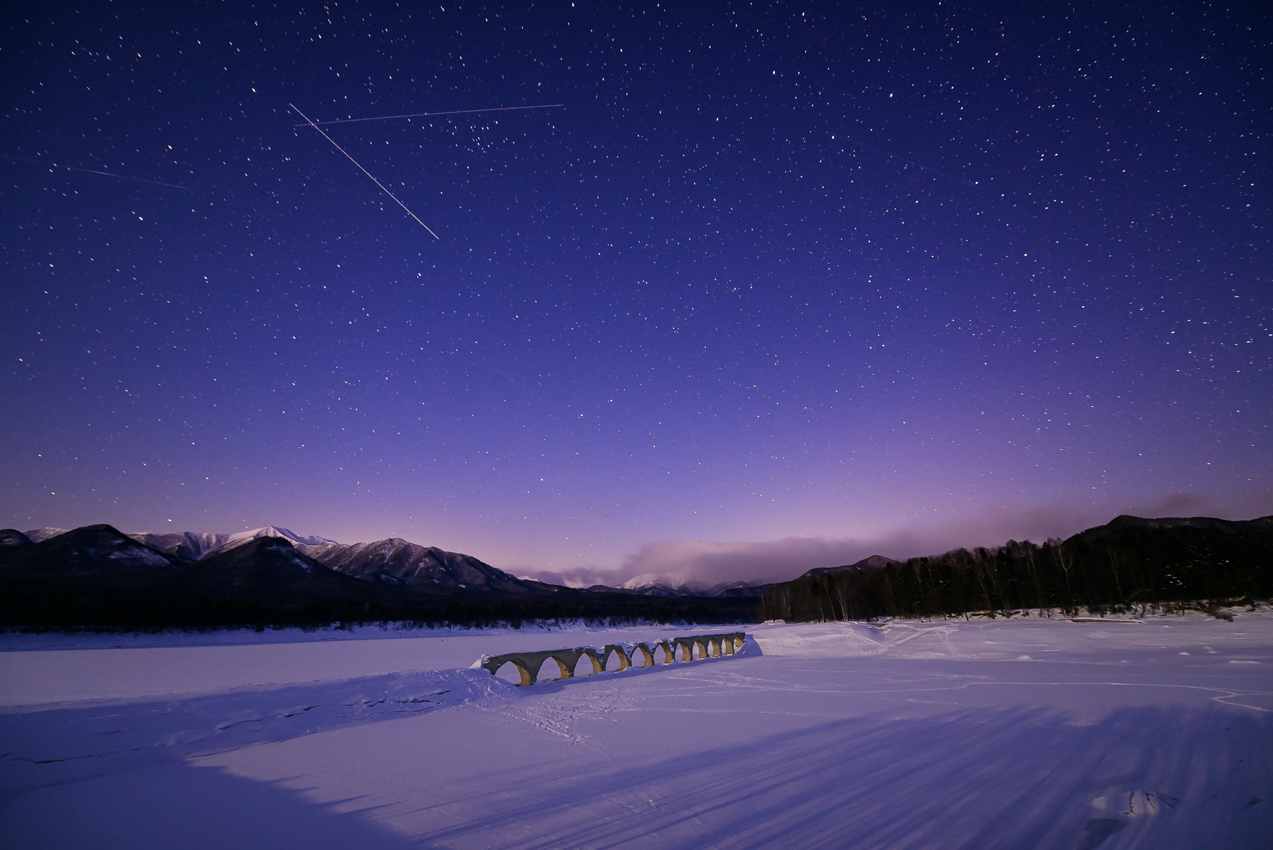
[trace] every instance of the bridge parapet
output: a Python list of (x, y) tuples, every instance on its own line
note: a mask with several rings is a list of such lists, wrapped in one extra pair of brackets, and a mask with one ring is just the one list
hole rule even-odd
[(512, 664), (519, 674), (519, 686), (527, 686), (535, 683), (544, 664), (551, 660), (556, 664), (562, 680), (572, 678), (579, 661), (586, 657), (590, 660), (593, 674), (603, 673), (611, 656), (616, 655), (619, 661), (619, 672), (635, 667), (647, 668), (656, 666), (655, 656), (660, 648), (663, 652), (663, 665), (672, 664), (676, 659), (676, 649), (680, 647), (682, 654), (681, 663), (736, 654), (742, 650), (746, 636), (744, 631), (720, 634), (673, 637), (669, 639), (629, 644), (607, 644), (599, 650), (592, 647), (580, 647), (541, 651), (507, 653), (495, 656), (485, 656), (476, 664), (494, 675), (506, 664)]

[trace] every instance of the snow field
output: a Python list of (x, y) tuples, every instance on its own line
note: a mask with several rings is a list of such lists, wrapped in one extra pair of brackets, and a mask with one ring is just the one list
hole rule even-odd
[(226, 645), (183, 645), (181, 636), (130, 640), (103, 636), (59, 640), (85, 648), (37, 649), (45, 635), (0, 639), (0, 845), (55, 847), (347, 847), (373, 841), (387, 847), (1130, 847), (1273, 847), (1273, 614), (1239, 612), (1232, 623), (1196, 616), (1093, 622), (1024, 618), (925, 623), (765, 625), (748, 628), (748, 649), (740, 656), (516, 688), (469, 665), (481, 655), (714, 632), (717, 628), (453, 632), (381, 640), (372, 630), (330, 641), (293, 632), (295, 643), (245, 643), (246, 635), (227, 636)]

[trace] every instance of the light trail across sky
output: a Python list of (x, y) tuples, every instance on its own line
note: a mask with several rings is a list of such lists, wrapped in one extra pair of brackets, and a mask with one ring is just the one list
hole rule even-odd
[[(311, 126), (354, 123), (415, 118), (465, 114), (557, 108), (565, 106), (562, 104), (544, 104), (537, 105), (458, 110), (360, 118), (340, 119), (327, 121), (309, 122)], [(307, 126), (304, 124), (298, 124), (294, 126)]]
[(436, 239), (441, 238), (417, 216), (400, 200), (372, 175), (325, 132), (293, 105), (289, 103), (289, 106), (304, 118), (306, 122), (321, 134), (376, 184), (386, 194), (390, 197), (427, 231)]
[(116, 174), (108, 172), (65, 165), (57, 163), (13, 156), (5, 154), (4, 158), (14, 161), (35, 164), (52, 168), (58, 168), (110, 177), (118, 179), (145, 183), (189, 191), (188, 187), (177, 184), (172, 184), (143, 178), (139, 178)]

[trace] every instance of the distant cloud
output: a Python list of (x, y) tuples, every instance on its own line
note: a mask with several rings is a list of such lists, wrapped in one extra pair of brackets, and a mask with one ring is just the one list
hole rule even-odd
[(1244, 519), (1267, 513), (1273, 506), (1271, 499), (1260, 500), (1235, 513), (1204, 495), (1176, 492), (1131, 504), (1109, 501), (1083, 506), (1057, 502), (1024, 507), (1003, 507), (941, 523), (918, 524), (876, 536), (856, 538), (792, 537), (760, 542), (712, 542), (692, 539), (645, 544), (617, 569), (582, 567), (560, 571), (530, 570), (524, 573), (550, 582), (582, 586), (595, 584), (616, 585), (640, 574), (708, 585), (732, 581), (785, 581), (813, 568), (850, 564), (876, 553), (897, 559), (938, 554), (958, 547), (997, 546), (1010, 540), (1042, 542), (1051, 537), (1064, 538), (1090, 527), (1103, 524), (1123, 513), (1152, 517), (1213, 515)]
[(627, 579), (615, 577), (620, 574), (616, 569), (590, 566), (581, 566), (562, 570), (537, 569), (532, 567), (505, 568), (507, 572), (526, 578), (530, 578), (549, 583), (575, 587), (587, 587), (598, 584), (613, 586)]
[(778, 540), (761, 542), (715, 542), (688, 540), (647, 544), (627, 559), (619, 572), (621, 581), (636, 575), (652, 574), (696, 581), (706, 585), (738, 580), (779, 581), (794, 577), (815, 566), (831, 566), (851, 563), (875, 553), (878, 543), (864, 540), (790, 537)]

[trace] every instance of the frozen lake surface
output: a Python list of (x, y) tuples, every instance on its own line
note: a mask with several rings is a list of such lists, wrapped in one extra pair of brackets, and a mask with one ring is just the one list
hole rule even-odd
[(846, 847), (1273, 848), (1273, 613), (1237, 613), (1232, 623), (1196, 615), (1096, 622), (1036, 619), (752, 626), (743, 655), (517, 687), (469, 666), (483, 654), (636, 641), (729, 630), (733, 627), (384, 632), (285, 632), (135, 636), (0, 635), (0, 846), (55, 848), (281, 848)]

